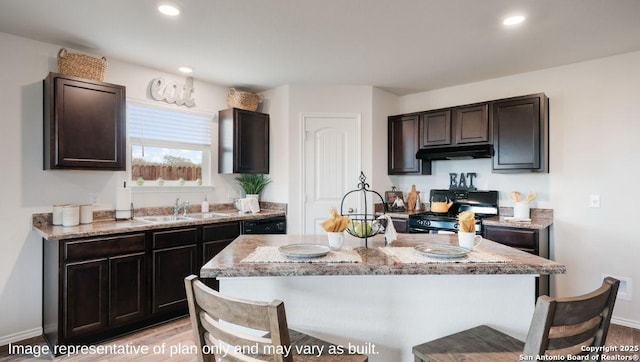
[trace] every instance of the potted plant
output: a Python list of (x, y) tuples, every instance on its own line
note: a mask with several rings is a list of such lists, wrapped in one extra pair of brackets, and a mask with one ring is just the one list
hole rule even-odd
[(235, 179), (244, 191), (247, 197), (253, 197), (258, 198), (261, 191), (270, 183), (271, 183), (271, 179), (266, 176), (262, 174), (243, 174), (235, 178)]

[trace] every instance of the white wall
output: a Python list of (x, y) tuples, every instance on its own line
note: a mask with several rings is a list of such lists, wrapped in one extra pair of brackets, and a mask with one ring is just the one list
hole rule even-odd
[[(593, 289), (601, 283), (601, 274), (628, 277), (640, 291), (640, 269), (636, 266), (640, 253), (635, 216), (635, 185), (638, 175), (640, 120), (640, 52), (626, 54), (560, 67), (400, 97), (400, 113), (439, 108), (513, 96), (545, 92), (550, 99), (550, 173), (538, 175), (521, 174), (513, 175), (491, 174), (491, 160), (447, 161), (434, 162), (433, 176), (393, 176), (392, 181), (403, 190), (413, 183), (427, 191), (432, 188), (448, 188), (448, 172), (478, 172), (478, 189), (499, 189), (502, 204), (508, 205), (508, 191), (538, 191), (540, 207), (554, 208), (554, 224), (552, 228), (552, 256), (558, 261), (567, 265), (567, 274), (555, 277), (555, 295), (576, 295)], [(631, 302), (618, 299), (614, 313), (616, 322), (640, 328), (640, 292), (636, 291)], [(602, 207), (598, 209), (588, 207), (589, 194), (601, 195)]]
[(387, 135), (388, 131), (388, 116), (392, 115), (399, 114), (399, 98), (395, 95), (378, 88), (373, 88), (373, 123), (372, 146), (371, 150), (373, 166), (373, 176), (371, 184), (373, 189), (379, 192), (384, 196), (384, 191), (390, 190), (394, 183), (392, 179), (388, 174), (387, 166), (388, 162), (388, 139)]
[[(99, 207), (113, 209), (116, 185), (123, 176), (123, 172), (99, 171), (42, 171), (42, 113), (42, 81), (50, 71), (57, 71), (56, 56), (59, 46), (29, 40), (0, 32), (0, 104), (2, 123), (0, 135), (0, 153), (2, 160), (4, 177), (0, 181), (2, 205), (0, 209), (0, 310), (0, 345), (40, 333), (41, 320), (42, 256), (42, 241), (31, 229), (31, 215), (37, 212), (50, 212), (51, 205), (59, 203), (88, 203), (90, 193), (97, 193)], [(161, 76), (168, 80), (184, 81), (184, 75), (170, 74), (110, 59), (106, 82), (125, 85), (128, 98), (150, 100), (147, 95), (149, 82), (156, 77)], [(217, 110), (226, 108), (227, 88), (201, 82), (196, 79), (194, 83), (196, 106), (193, 110), (217, 115)], [(134, 194), (133, 201), (136, 206), (169, 206), (178, 195), (184, 200), (200, 203), (204, 196), (204, 192), (178, 193), (166, 190), (162, 192)], [(227, 202), (229, 193), (237, 191), (233, 176), (217, 174), (217, 155), (214, 147), (212, 158), (212, 180), (215, 187), (208, 192), (210, 202)], [(217, 119), (213, 125), (213, 142), (217, 145)], [(179, 110), (185, 108), (171, 105)]]
[[(301, 228), (300, 222), (295, 216), (301, 214), (301, 201), (303, 196), (300, 189), (301, 161), (302, 150), (300, 149), (301, 125), (301, 113), (352, 113), (361, 115), (362, 155), (361, 163), (363, 172), (370, 177), (372, 173), (371, 151), (372, 117), (372, 87), (368, 86), (314, 86), (292, 85), (289, 88), (289, 147), (290, 151), (288, 160), (290, 169), (289, 209), (288, 228), (290, 233), (300, 232)], [(359, 181), (354, 180), (354, 189)]]
[(262, 101), (259, 111), (270, 114), (270, 178), (273, 182), (263, 191), (261, 199), (287, 203), (289, 199), (289, 183), (290, 165), (285, 156), (290, 154), (289, 133), (289, 86), (282, 86), (259, 93)]

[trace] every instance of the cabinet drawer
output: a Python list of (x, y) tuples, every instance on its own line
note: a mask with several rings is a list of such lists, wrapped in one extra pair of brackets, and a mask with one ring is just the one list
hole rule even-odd
[(240, 222), (230, 222), (228, 223), (224, 223), (204, 226), (202, 231), (203, 235), (203, 241), (210, 241), (225, 240), (234, 239), (240, 235)]
[(524, 250), (529, 252), (538, 250), (538, 230), (507, 228), (486, 226), (485, 228), (484, 237), (490, 240), (509, 246)]
[(131, 235), (86, 239), (66, 242), (64, 245), (64, 257), (66, 261), (97, 258), (128, 254), (138, 252), (145, 251), (145, 235), (141, 233)]
[(195, 244), (197, 241), (197, 228), (188, 228), (182, 229), (153, 232), (152, 241), (153, 239), (153, 249), (173, 247), (190, 244)]

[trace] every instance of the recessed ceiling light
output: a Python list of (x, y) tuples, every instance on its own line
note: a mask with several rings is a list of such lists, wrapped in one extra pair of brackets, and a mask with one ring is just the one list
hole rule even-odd
[(170, 16), (176, 16), (180, 14), (180, 9), (176, 6), (172, 4), (162, 4), (158, 6), (158, 11), (159, 11), (164, 14)]
[(522, 15), (514, 15), (516, 16), (511, 16), (504, 19), (503, 24), (507, 26), (511, 26), (519, 24), (523, 22), (526, 18)]
[(183, 73), (192, 73), (193, 71), (193, 69), (191, 67), (183, 66), (179, 68), (179, 71)]

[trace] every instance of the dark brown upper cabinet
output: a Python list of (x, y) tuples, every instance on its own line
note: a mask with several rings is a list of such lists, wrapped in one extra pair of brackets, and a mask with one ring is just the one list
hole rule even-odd
[(44, 104), (44, 150), (43, 169), (52, 169), (125, 170), (126, 165), (125, 152), (126, 137), (125, 98), (125, 87), (51, 72), (43, 82)]
[(488, 143), (490, 140), (490, 132), (488, 108), (488, 104), (486, 103), (481, 104), (457, 107), (452, 110), (453, 116), (453, 123), (455, 126), (455, 144), (471, 144)]
[(223, 174), (238, 173), (269, 174), (269, 116), (268, 114), (232, 108), (219, 111), (219, 138), (218, 161), (218, 172)]
[(451, 112), (449, 108), (445, 110), (439, 110), (426, 112), (422, 114), (420, 122), (420, 148), (426, 148), (436, 146), (451, 145), (452, 140), (451, 133), (451, 128), (452, 124), (451, 119)]
[[(448, 108), (394, 116), (389, 116), (388, 143), (388, 174), (431, 174), (431, 166), (430, 159), (440, 159), (436, 151), (449, 152), (479, 148), (492, 147), (492, 173), (510, 173), (549, 172), (549, 101), (544, 93), (534, 94)], [(417, 150), (420, 150), (422, 160), (413, 160)], [(483, 154), (477, 157), (487, 157)]]
[(483, 103), (430, 111), (422, 113), (420, 124), (420, 148), (425, 149), (427, 148), (471, 144), (483, 144), (490, 143), (491, 138), (490, 119), (489, 121), (488, 103)]
[(493, 102), (492, 107), (493, 133), (495, 154), (493, 158), (493, 172), (498, 173), (548, 172), (549, 157), (548, 148), (549, 127), (548, 106), (548, 99), (544, 93), (511, 98)]
[(419, 141), (420, 135), (419, 131), (420, 119), (420, 114), (408, 114), (388, 117), (388, 175), (415, 174), (422, 174), (427, 175), (431, 174), (431, 162), (416, 159), (416, 154), (419, 149)]

